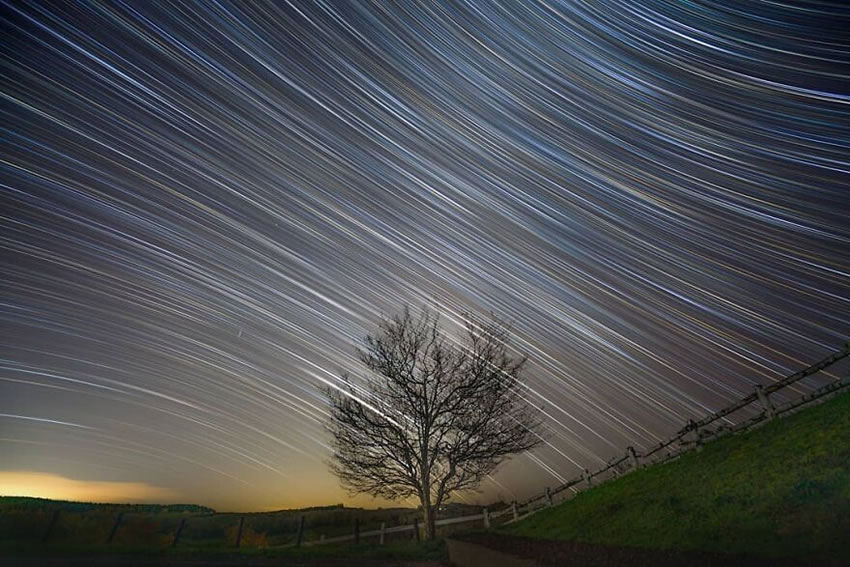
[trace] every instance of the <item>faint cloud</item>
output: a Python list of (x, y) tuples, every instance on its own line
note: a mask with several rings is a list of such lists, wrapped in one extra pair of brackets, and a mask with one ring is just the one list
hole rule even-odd
[(0, 471), (0, 496), (24, 496), (74, 501), (122, 503), (137, 502), (155, 502), (162, 503), (177, 496), (174, 492), (168, 489), (141, 482), (114, 482), (77, 480), (50, 473), (26, 471)]

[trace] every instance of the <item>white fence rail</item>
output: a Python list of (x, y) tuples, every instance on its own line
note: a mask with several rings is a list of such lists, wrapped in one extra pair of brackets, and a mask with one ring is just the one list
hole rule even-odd
[[(839, 351), (804, 369), (768, 386), (755, 385), (753, 393), (730, 405), (697, 421), (691, 420), (676, 434), (641, 453), (628, 446), (625, 455), (613, 459), (600, 469), (595, 471), (585, 470), (580, 477), (575, 478), (551, 490), (547, 488), (545, 492), (517, 505), (521, 519), (558, 501), (566, 500), (582, 490), (617, 477), (637, 468), (674, 459), (686, 452), (700, 449), (705, 442), (725, 435), (744, 431), (811, 404), (823, 401), (834, 395), (850, 388), (850, 375), (828, 383), (802, 396), (779, 405), (775, 405), (771, 395), (823, 370), (850, 355), (850, 340)], [(727, 416), (754, 404), (758, 404), (758, 409), (754, 415), (735, 424)], [(724, 422), (712, 430), (709, 426), (720, 421)]]
[[(381, 544), (385, 535), (396, 533), (419, 530), (419, 522), (410, 524), (388, 527), (356, 533), (356, 532), (336, 537), (305, 541), (300, 545), (309, 546), (337, 543), (357, 540), (361, 538), (370, 538), (378, 537)], [(490, 521), (514, 512), (515, 507), (511, 506), (496, 512), (490, 513), (488, 509), (484, 508), (482, 513), (449, 518), (436, 519), (435, 523), (437, 527), (482, 521), (485, 527), (489, 527)], [(294, 546), (298, 544), (290, 544), (286, 547)]]
[[(575, 478), (553, 489), (547, 488), (543, 493), (521, 503), (514, 502), (511, 506), (491, 514), (485, 507), (481, 514), (439, 519), (435, 521), (437, 527), (481, 521), (486, 529), (492, 520), (511, 514), (506, 523), (511, 523), (524, 518), (559, 501), (566, 500), (578, 492), (612, 479), (640, 467), (673, 459), (686, 452), (699, 449), (706, 441), (725, 435), (746, 430), (777, 417), (813, 403), (821, 401), (850, 387), (850, 375), (822, 386), (798, 398), (776, 406), (771, 395), (850, 356), (850, 341), (842, 349), (803, 370), (767, 386), (756, 385), (754, 392), (729, 406), (696, 421), (691, 420), (676, 434), (641, 453), (628, 446), (626, 454), (613, 459), (600, 469), (595, 471), (585, 470), (580, 477)], [(354, 533), (342, 536), (304, 542), (303, 545), (312, 545), (358, 541), (362, 538), (377, 537), (382, 544), (386, 534), (414, 531), (414, 537), (419, 538), (419, 527), (418, 520), (411, 524), (388, 527), (359, 533), (356, 528)], [(759, 404), (759, 410), (755, 415), (734, 424), (727, 416), (753, 404)], [(707, 427), (719, 421), (724, 422), (713, 430)]]

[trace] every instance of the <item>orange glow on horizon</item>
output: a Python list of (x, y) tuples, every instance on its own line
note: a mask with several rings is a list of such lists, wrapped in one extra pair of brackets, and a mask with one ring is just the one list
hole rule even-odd
[(141, 482), (118, 482), (77, 480), (50, 473), (23, 471), (0, 471), (0, 496), (23, 496), (83, 502), (136, 503), (162, 503), (166, 500), (172, 500), (176, 495), (170, 490)]

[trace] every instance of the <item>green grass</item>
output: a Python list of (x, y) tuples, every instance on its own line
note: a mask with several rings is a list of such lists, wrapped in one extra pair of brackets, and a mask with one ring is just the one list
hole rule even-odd
[(700, 453), (689, 453), (672, 462), (640, 470), (577, 495), (574, 499), (501, 529), (516, 535), (658, 549), (683, 549), (725, 552), (747, 552), (772, 556), (800, 556), (815, 555), (830, 558), (850, 558), (850, 394), (844, 394), (825, 403), (783, 419), (779, 419), (748, 433), (709, 442)]

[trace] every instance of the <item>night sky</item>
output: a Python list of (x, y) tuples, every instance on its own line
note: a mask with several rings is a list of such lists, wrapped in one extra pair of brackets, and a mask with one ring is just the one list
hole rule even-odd
[(534, 402), (544, 408), (549, 445), (515, 458), (466, 501), (526, 498), (634, 447), (645, 448), (701, 416), (834, 352), (850, 335), (850, 180), (850, 7), (843, 3), (788, 6), (771, 2), (520, 2), (438, 5), (411, 3), (166, 2), (2, 3), (2, 163), (0, 435), (0, 492), (95, 500), (190, 501), (222, 509), (255, 510), (335, 503), (381, 505), (368, 498), (347, 498), (327, 469), (326, 406), (319, 387), (363, 373), (354, 351), (382, 317), (408, 306), (436, 310), (451, 331), (462, 312), (492, 313), (513, 323), (517, 348), (531, 358), (526, 374)]

